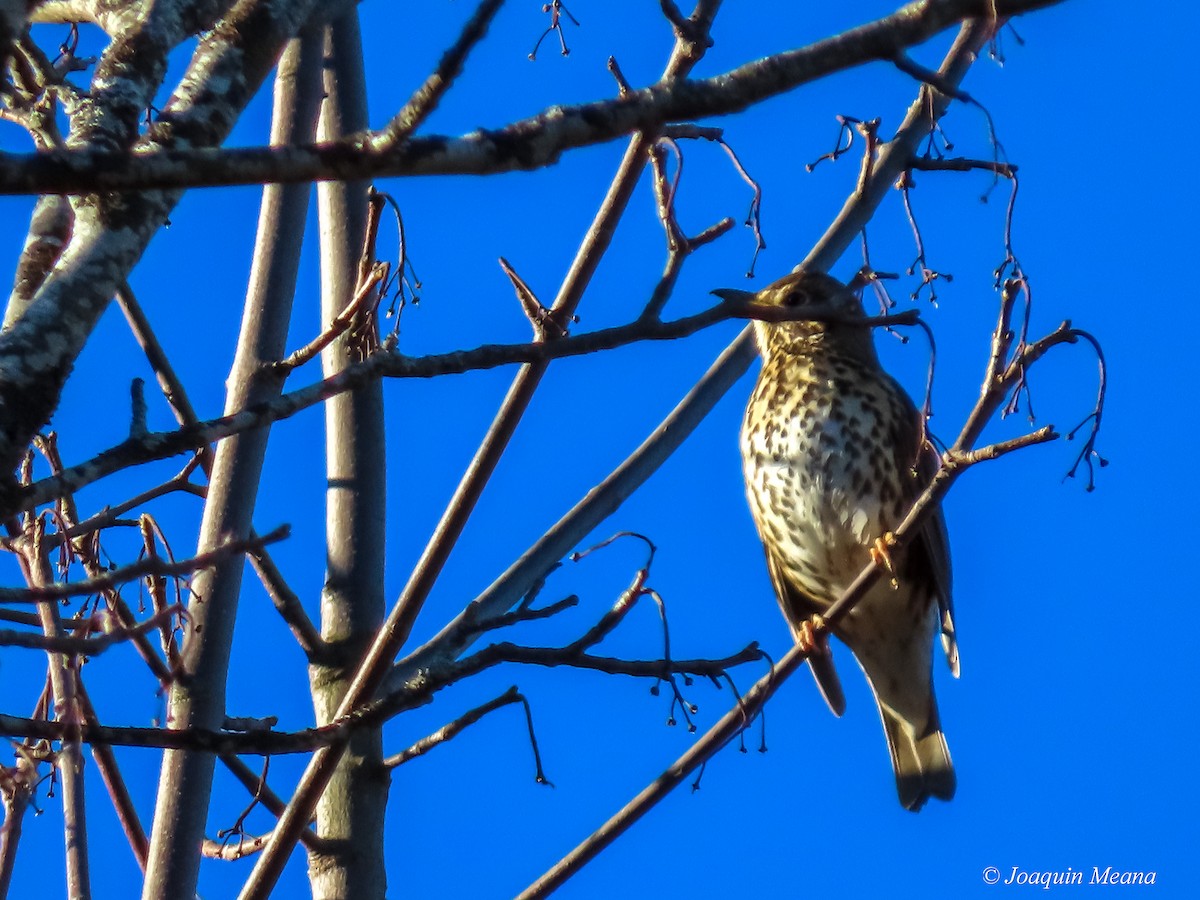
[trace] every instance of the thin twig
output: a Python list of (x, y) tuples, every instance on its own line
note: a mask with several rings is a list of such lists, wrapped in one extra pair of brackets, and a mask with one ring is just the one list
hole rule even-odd
[(469, 53), (484, 37), (492, 20), (505, 0), (483, 0), (456, 40), (444, 53), (435, 69), (383, 129), (372, 136), (371, 145), (376, 152), (387, 152), (407, 139), (434, 110), (446, 92), (461, 73)]
[(290, 534), (290, 526), (283, 525), (262, 536), (229, 542), (211, 551), (177, 562), (166, 561), (159, 557), (150, 557), (107, 573), (76, 582), (43, 584), (22, 589), (12, 588), (0, 588), (0, 603), (23, 603), (62, 599), (99, 593), (126, 582), (145, 576), (173, 576), (188, 575), (212, 566), (232, 555), (246, 553), (261, 546), (286, 539)]
[(499, 257), (498, 262), (502, 270), (512, 284), (521, 308), (532, 327), (535, 341), (541, 341), (566, 337), (568, 332), (565, 324), (559, 321), (557, 315), (543, 305), (531, 288), (504, 257)]
[[(193, 426), (200, 421), (181, 381), (171, 365), (146, 316), (127, 282), (122, 282), (116, 293), (116, 300), (155, 374), (161, 389), (180, 425)], [(252, 566), (271, 600), (309, 659), (318, 659), (326, 649), (323, 639), (270, 556), (264, 549), (250, 554)], [(197, 461), (210, 479), (215, 455), (209, 444), (199, 444), (196, 449)], [(116, 508), (123, 513), (141, 504), (136, 499)], [(186, 478), (178, 489), (186, 489)], [(145, 502), (154, 498), (144, 494)], [(255, 538), (256, 532), (251, 529), (250, 536)]]
[(1097, 339), (1088, 332), (1078, 329), (1072, 329), (1074, 336), (1090, 344), (1097, 356), (1098, 368), (1098, 378), (1097, 397), (1094, 409), (1080, 424), (1067, 433), (1067, 440), (1073, 440), (1076, 434), (1084, 427), (1090, 425), (1088, 435), (1075, 462), (1065, 477), (1074, 477), (1080, 464), (1085, 464), (1088, 472), (1088, 481), (1086, 489), (1089, 493), (1095, 489), (1095, 466), (1102, 468), (1108, 466), (1108, 460), (1096, 452), (1095, 445), (1102, 422), (1107, 390), (1107, 365), (1103, 351)]
[(943, 279), (948, 282), (953, 280), (953, 275), (933, 270), (928, 266), (923, 238), (911, 202), (910, 192), (914, 184), (911, 173), (906, 171), (897, 182), (897, 186), (901, 192), (904, 209), (913, 234), (917, 253), (915, 260), (907, 269), (907, 274), (912, 275), (919, 265), (922, 278), (921, 284), (910, 294), (910, 299), (917, 300), (926, 285), (930, 290), (930, 303), (937, 306), (936, 279)]
[(915, 61), (906, 52), (899, 52), (893, 56), (891, 61), (899, 70), (932, 87), (944, 95), (961, 102), (973, 105), (978, 105), (974, 98), (939, 72), (926, 68)]
[[(110, 747), (100, 744), (92, 744), (91, 751), (99, 772), (111, 799), (119, 822), (140, 869), (145, 874), (149, 847), (149, 841), (142, 824), (135, 805), (120, 771), (115, 755)], [(76, 684), (81, 715), (86, 722), (97, 722), (97, 715), (81, 679)]]
[(638, 660), (596, 655), (579, 651), (572, 646), (558, 648), (550, 647), (531, 647), (505, 642), (490, 645), (464, 659), (456, 665), (450, 680), (457, 681), (499, 664), (522, 664), (554, 668), (563, 667), (583, 669), (613, 675), (670, 680), (672, 675), (691, 675), (705, 678), (719, 676), (730, 668), (762, 659), (757, 642), (750, 643), (737, 652), (718, 658), (666, 659)]
[(279, 374), (288, 374), (316, 357), (327, 347), (356, 323), (363, 311), (380, 300), (379, 285), (388, 280), (389, 266), (385, 263), (375, 263), (365, 279), (360, 282), (354, 295), (344, 308), (317, 337), (282, 360), (269, 364), (268, 368)]
[(981, 160), (969, 158), (931, 158), (918, 156), (913, 158), (910, 168), (921, 171), (946, 171), (963, 172), (975, 170), (987, 171), (1005, 178), (1011, 178), (1018, 170), (1017, 166), (1009, 163), (989, 160)]
[[(235, 755), (227, 753), (220, 756), (221, 761), (235, 778), (252, 794), (256, 796), (263, 807), (275, 816), (279, 816), (287, 805), (270, 787), (261, 773), (254, 772), (248, 765)], [(332, 852), (334, 848), (330, 847), (330, 842), (322, 838), (310, 829), (305, 828), (300, 835), (300, 842), (309, 850), (315, 852)]]
[[(162, 543), (167, 552), (170, 563), (176, 562), (165, 536), (153, 518), (148, 513), (143, 513), (139, 520), (143, 537), (144, 550), (147, 559), (157, 558), (157, 548), (155, 537)], [(175, 638), (175, 629), (168, 616), (161, 621), (160, 638), (164, 655), (170, 667), (178, 672), (182, 665), (178, 644)], [(152, 575), (145, 578), (154, 610), (160, 615), (168, 609), (166, 593), (166, 578), (161, 575)], [(175, 593), (175, 611), (182, 612), (185, 607), (178, 578), (174, 581)]]
[(523, 698), (515, 685), (501, 695), (468, 711), (459, 717), (419, 740), (406, 749), (383, 760), (383, 765), (387, 768), (395, 768), (427, 753), (434, 748), (453, 739), (464, 730), (477, 722), (486, 715), (504, 706), (520, 702)]
[[(182, 605), (174, 605), (165, 608), (132, 628), (120, 628), (104, 631), (97, 635), (84, 638), (60, 635), (40, 635), (0, 628), (0, 646), (9, 646), (29, 648), (88, 657), (97, 656), (113, 645), (145, 634), (162, 627), (183, 611)], [(79, 623), (70, 623), (77, 627)]]
[(176, 475), (159, 485), (143, 492), (116, 506), (106, 507), (100, 512), (81, 522), (72, 525), (62, 532), (46, 535), (45, 546), (49, 549), (55, 549), (62, 540), (74, 540), (119, 525), (137, 527), (137, 520), (121, 519), (127, 512), (144, 506), (155, 499), (176, 492), (186, 493), (203, 498), (207, 488), (190, 482), (190, 476), (199, 464), (199, 457), (192, 457)]

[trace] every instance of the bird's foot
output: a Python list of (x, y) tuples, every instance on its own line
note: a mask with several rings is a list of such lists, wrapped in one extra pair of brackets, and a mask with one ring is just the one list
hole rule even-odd
[(828, 627), (823, 616), (815, 614), (801, 624), (797, 630), (796, 642), (807, 655), (818, 654), (828, 656), (830, 652), (828, 645)]
[(894, 564), (890, 554), (890, 548), (895, 546), (897, 542), (894, 533), (889, 531), (876, 540), (870, 549), (870, 555), (873, 562), (884, 567), (890, 575), (890, 582), (893, 589), (898, 589), (899, 585)]

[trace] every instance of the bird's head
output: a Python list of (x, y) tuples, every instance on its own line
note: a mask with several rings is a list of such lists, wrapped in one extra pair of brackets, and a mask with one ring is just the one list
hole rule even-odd
[(760, 349), (765, 357), (776, 350), (799, 354), (828, 351), (840, 352), (870, 360), (876, 358), (870, 328), (862, 323), (865, 317), (860, 300), (850, 289), (834, 278), (822, 272), (801, 271), (790, 274), (755, 292), (732, 289), (716, 289), (712, 293), (726, 301), (751, 303), (787, 310), (788, 321), (754, 321)]

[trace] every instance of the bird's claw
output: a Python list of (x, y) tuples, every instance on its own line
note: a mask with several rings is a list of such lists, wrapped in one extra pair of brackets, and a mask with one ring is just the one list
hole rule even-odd
[(890, 554), (890, 548), (895, 546), (897, 542), (894, 533), (889, 531), (875, 541), (869, 551), (872, 560), (875, 564), (884, 567), (890, 575), (890, 582), (893, 589), (898, 589), (899, 585), (895, 567)]
[(829, 650), (827, 637), (828, 627), (824, 618), (820, 614), (815, 614), (801, 624), (797, 631), (796, 642), (807, 655), (816, 654), (829, 655)]

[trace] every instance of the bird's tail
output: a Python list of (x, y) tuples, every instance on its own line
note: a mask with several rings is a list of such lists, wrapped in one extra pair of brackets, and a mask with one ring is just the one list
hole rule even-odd
[(930, 796), (949, 801), (955, 794), (956, 777), (944, 735), (941, 731), (936, 709), (930, 698), (932, 707), (925, 731), (919, 735), (902, 719), (889, 709), (880, 704), (881, 715), (895, 774), (900, 804), (910, 811), (918, 812)]

